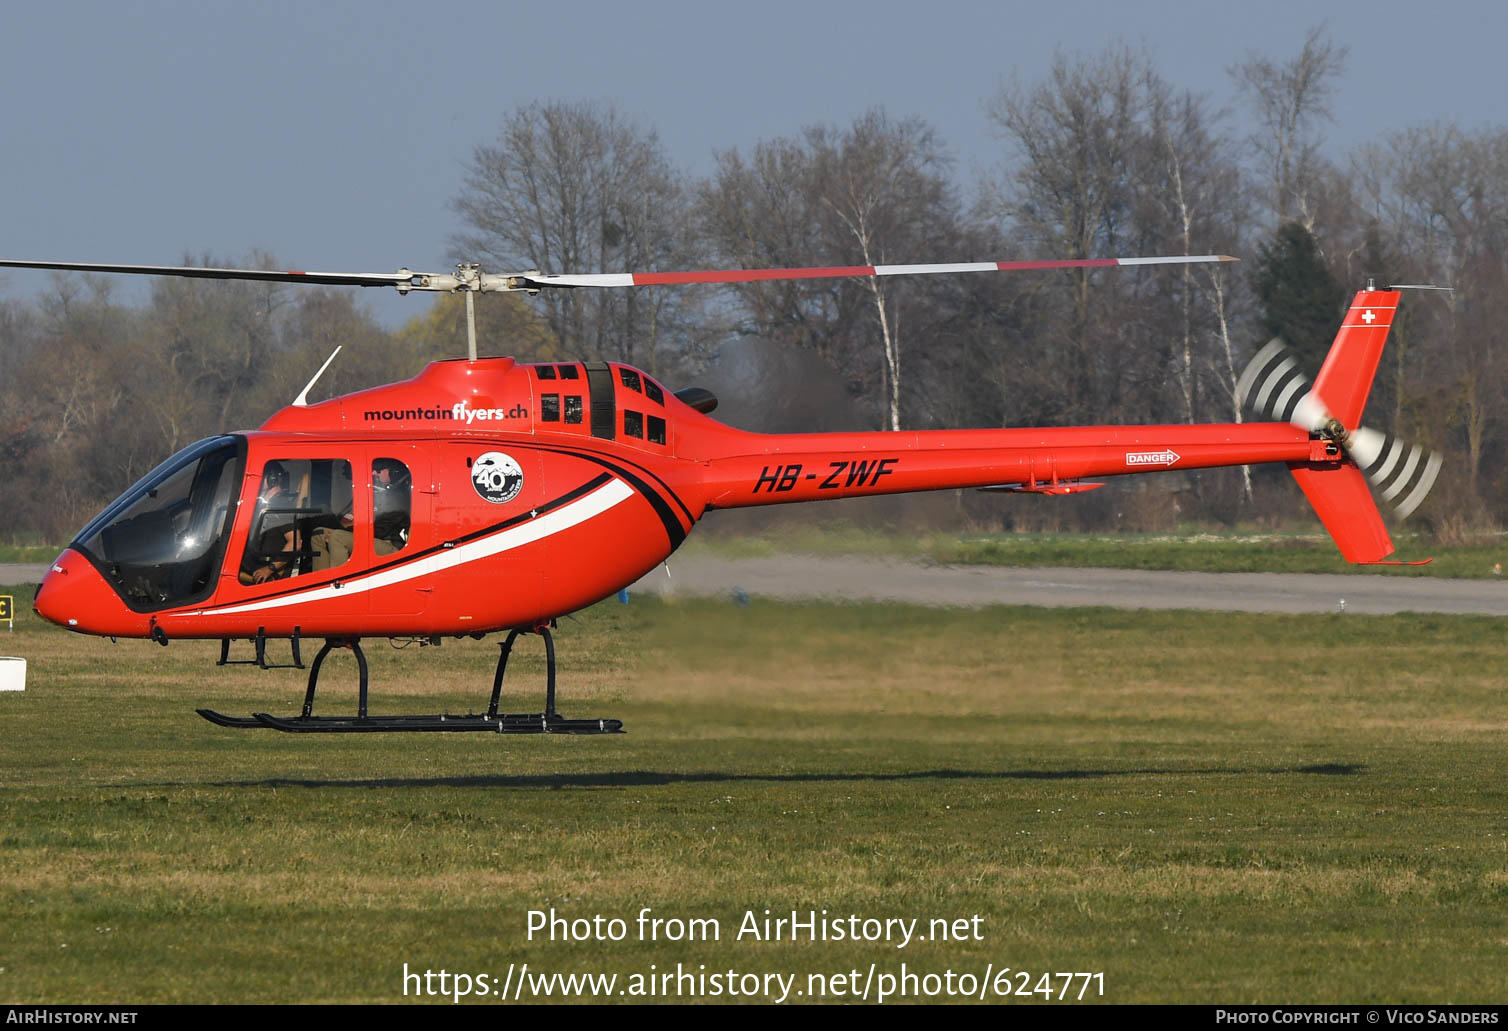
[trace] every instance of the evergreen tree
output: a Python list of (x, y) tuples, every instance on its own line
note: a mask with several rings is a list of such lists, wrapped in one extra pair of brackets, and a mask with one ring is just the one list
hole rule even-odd
[(1282, 337), (1299, 356), (1305, 372), (1312, 377), (1316, 374), (1340, 324), (1344, 291), (1326, 267), (1313, 235), (1299, 222), (1289, 222), (1282, 227), (1273, 241), (1262, 247), (1254, 275), (1253, 287), (1261, 304), (1261, 321), (1267, 336)]

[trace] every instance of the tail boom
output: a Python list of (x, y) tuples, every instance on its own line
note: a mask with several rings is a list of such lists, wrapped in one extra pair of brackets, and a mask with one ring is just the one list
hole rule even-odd
[(733, 508), (858, 496), (989, 486), (1062, 484), (1094, 477), (1275, 462), (1340, 461), (1327, 442), (1313, 440), (1306, 432), (1282, 423), (1095, 427), (1016, 430), (750, 436), (746, 441), (758, 450), (707, 461), (704, 474), (708, 508)]
[(847, 497), (946, 489), (990, 487), (1036, 493), (1069, 494), (1099, 486), (1080, 481), (1117, 475), (1269, 463), (1285, 463), (1348, 562), (1380, 563), (1394, 548), (1358, 461), (1390, 469), (1388, 454), (1402, 454), (1393, 490), (1411, 509), (1426, 492), (1440, 463), (1419, 452), (1376, 444), (1358, 427), (1400, 296), (1396, 291), (1367, 289), (1356, 294), (1311, 391), (1303, 391), (1304, 381), (1276, 344), (1260, 353), (1238, 388), (1243, 396), (1256, 390), (1264, 408), (1293, 421), (1203, 425), (1168, 425), (786, 435), (749, 434), (729, 428), (710, 453), (701, 454), (705, 508), (745, 507)]

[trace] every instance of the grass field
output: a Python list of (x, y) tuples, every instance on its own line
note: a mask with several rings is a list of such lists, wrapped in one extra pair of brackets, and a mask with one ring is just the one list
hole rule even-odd
[[(1463, 617), (1297, 617), (1013, 608), (950, 610), (883, 605), (664, 603), (640, 598), (593, 608), (560, 628), (563, 712), (623, 718), (629, 734), (605, 739), (437, 735), (304, 736), (213, 728), (191, 710), (297, 712), (302, 674), (213, 667), (216, 645), (88, 640), (39, 625), (28, 611), (0, 651), (30, 659), (28, 691), (0, 698), (0, 1002), (403, 1002), (402, 968), (504, 976), (509, 968), (630, 975), (675, 968), (799, 975), (794, 991), (808, 990), (808, 972), (986, 972), (1102, 972), (1106, 1002), (1502, 1002), (1508, 995), (1508, 708), (1501, 622)], [(496, 644), (448, 641), (440, 649), (371, 644), (374, 712), (460, 710), (484, 704)], [(733, 941), (745, 911), (920, 919), (980, 917), (981, 941), (883, 943)], [(622, 943), (528, 941), (527, 912), (552, 909), (566, 918), (624, 918), (630, 934)], [(720, 920), (717, 942), (638, 942), (633, 918), (646, 906), (655, 916)], [(534, 708), (543, 649), (529, 640), (514, 661), (511, 709)], [(354, 707), (354, 663), (334, 658), (320, 710)]]

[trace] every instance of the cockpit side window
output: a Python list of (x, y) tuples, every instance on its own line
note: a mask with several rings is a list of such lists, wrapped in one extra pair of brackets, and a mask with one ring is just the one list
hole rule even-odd
[(168, 460), (130, 489), (83, 530), (71, 546), (91, 559), (130, 606), (140, 611), (152, 611), (202, 599), (213, 590), (241, 480), (244, 446), (238, 437), (219, 437), (199, 442)]
[(341, 459), (283, 459), (271, 459), (264, 465), (248, 538), (237, 578), (242, 584), (256, 585), (343, 566), (350, 559), (354, 546), (355, 527), (351, 463)]

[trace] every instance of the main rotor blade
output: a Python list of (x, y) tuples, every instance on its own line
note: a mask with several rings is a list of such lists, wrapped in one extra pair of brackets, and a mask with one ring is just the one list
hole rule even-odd
[(736, 269), (654, 273), (556, 274), (526, 273), (517, 277), (529, 287), (618, 287), (704, 283), (742, 283), (759, 281), (891, 276), (1110, 267), (1120, 266), (1222, 262), (1240, 260), (1226, 255), (1180, 256), (1021, 261), (752, 269)]
[(161, 266), (41, 261), (0, 259), (0, 267), (103, 273), (143, 274), (192, 278), (304, 283), (320, 285), (393, 286), (410, 281), (414, 275), (407, 271), (383, 274), (363, 273), (341, 273), (215, 268), (188, 266)]
[(1221, 255), (1181, 256), (896, 265), (712, 270), (657, 273), (547, 274), (536, 271), (485, 274), (474, 264), (459, 265), (454, 273), (416, 273), (404, 267), (393, 273), (340, 273), (309, 271), (114, 264), (0, 259), (0, 267), (100, 273), (142, 274), (204, 279), (219, 279), (371, 287), (392, 286), (399, 291), (466, 292), (536, 291), (543, 288), (622, 287), (708, 283), (733, 283), (784, 280), (1085, 268), (1237, 261), (1232, 257)]

